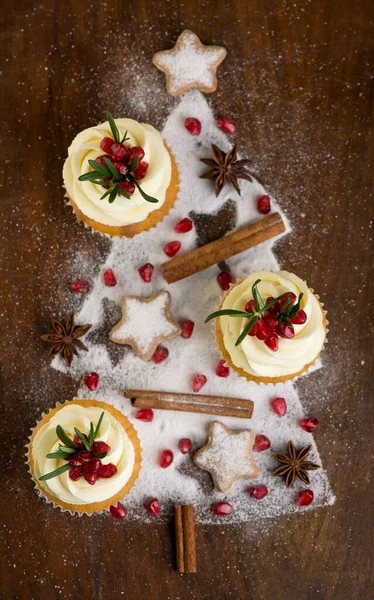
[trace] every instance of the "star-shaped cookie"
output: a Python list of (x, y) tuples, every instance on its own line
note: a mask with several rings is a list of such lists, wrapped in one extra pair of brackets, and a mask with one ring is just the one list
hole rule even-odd
[(207, 444), (195, 453), (194, 458), (194, 462), (198, 467), (207, 471), (211, 474), (215, 488), (220, 492), (226, 492), (234, 483), (238, 479), (249, 479), (256, 478), (259, 473), (259, 469), (252, 455), (252, 450), (255, 438), (254, 432), (249, 429), (237, 431), (233, 431), (229, 429), (222, 423), (217, 420), (210, 424)]
[(181, 95), (191, 88), (195, 88), (206, 93), (211, 93), (215, 91), (217, 87), (217, 81), (216, 70), (226, 56), (226, 49), (219, 46), (204, 46), (196, 34), (189, 30), (185, 30), (180, 34), (175, 45), (172, 49), (158, 52), (153, 56), (153, 62), (157, 68), (166, 74), (166, 84), (167, 92), (174, 96)]
[(109, 335), (110, 339), (116, 343), (130, 345), (137, 355), (137, 356), (146, 361), (151, 359), (158, 345), (179, 335), (181, 330), (179, 324), (172, 319), (170, 315), (171, 297), (168, 291), (163, 291), (148, 299), (132, 296), (125, 297), (122, 302), (122, 319), (114, 326)]

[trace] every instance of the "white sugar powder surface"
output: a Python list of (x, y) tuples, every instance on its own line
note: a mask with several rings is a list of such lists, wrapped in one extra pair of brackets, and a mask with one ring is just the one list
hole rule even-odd
[[(295, 503), (296, 492), (306, 487), (298, 481), (291, 490), (286, 488), (283, 479), (271, 476), (277, 464), (269, 450), (255, 455), (260, 471), (259, 477), (250, 484), (266, 484), (270, 495), (258, 502), (245, 492), (250, 482), (240, 479), (225, 495), (214, 491), (210, 475), (195, 466), (190, 455), (182, 455), (178, 449), (178, 440), (183, 437), (191, 437), (194, 451), (206, 443), (208, 424), (217, 419), (234, 430), (252, 428), (256, 434), (265, 434), (271, 441), (272, 451), (284, 451), (290, 439), (297, 447), (312, 444), (310, 460), (322, 464), (313, 436), (300, 429), (298, 422), (305, 415), (293, 382), (266, 386), (247, 381), (233, 372), (226, 378), (219, 378), (214, 372), (220, 356), (215, 343), (214, 325), (204, 325), (205, 317), (218, 307), (222, 293), (215, 279), (219, 270), (217, 265), (182, 281), (167, 286), (158, 266), (167, 259), (162, 249), (165, 243), (175, 239), (182, 241), (181, 253), (196, 246), (195, 230), (183, 235), (174, 233), (172, 225), (191, 212), (213, 214), (229, 199), (237, 201), (237, 227), (260, 218), (254, 200), (265, 191), (259, 182), (240, 181), (241, 196), (228, 186), (216, 198), (212, 182), (198, 178), (206, 169), (199, 159), (210, 155), (212, 142), (226, 151), (232, 146), (225, 135), (217, 129), (214, 117), (204, 96), (195, 90), (184, 95), (167, 120), (163, 134), (177, 161), (181, 178), (179, 198), (169, 216), (153, 230), (141, 234), (132, 239), (114, 239), (110, 253), (101, 269), (110, 268), (114, 270), (118, 284), (111, 288), (104, 286), (101, 271), (92, 283), (92, 289), (77, 316), (77, 323), (92, 323), (94, 330), (102, 326), (104, 315), (103, 300), (108, 299), (119, 305), (123, 297), (129, 295), (148, 297), (163, 289), (169, 290), (172, 297), (172, 314), (175, 319), (193, 319), (196, 328), (190, 339), (176, 338), (166, 343), (170, 353), (168, 359), (159, 365), (141, 360), (131, 351), (125, 352), (117, 364), (113, 365), (107, 348), (109, 340), (102, 343), (86, 341), (90, 352), (80, 354), (70, 370), (71, 374), (82, 382), (77, 397), (94, 397), (118, 407), (134, 423), (141, 441), (143, 456), (143, 466), (137, 483), (125, 500), (129, 519), (150, 520), (143, 506), (144, 500), (153, 496), (158, 497), (162, 505), (161, 517), (170, 517), (173, 502), (194, 503), (200, 523), (221, 522), (209, 509), (213, 501), (226, 500), (232, 504), (233, 512), (224, 522), (261, 521), (266, 518), (334, 503), (334, 497), (324, 468), (311, 472), (311, 488), (316, 496), (313, 504), (301, 510)], [(135, 410), (122, 393), (128, 388), (191, 393), (191, 380), (194, 373), (204, 373), (208, 380), (201, 393), (253, 400), (255, 405), (252, 419), (227, 418), (183, 412), (155, 410), (154, 422), (144, 423), (134, 418)], [(271, 240), (227, 260), (230, 271), (239, 279), (254, 270), (279, 270)], [(98, 392), (90, 393), (83, 383), (83, 374), (95, 370), (101, 375)], [(270, 400), (277, 396), (285, 397), (288, 407), (287, 416), (280, 418), (270, 409)], [(191, 136), (183, 125), (185, 117), (197, 117), (202, 123), (202, 134), (197, 137)], [(143, 282), (136, 269), (147, 261), (155, 264), (155, 272), (151, 283)], [(174, 461), (168, 469), (162, 469), (158, 464), (159, 455), (167, 447), (174, 452)], [(67, 371), (59, 357), (52, 362), (56, 369)], [(280, 210), (272, 197), (272, 210)], [(86, 277), (82, 263), (80, 277)], [(311, 384), (314, 376), (307, 374)]]

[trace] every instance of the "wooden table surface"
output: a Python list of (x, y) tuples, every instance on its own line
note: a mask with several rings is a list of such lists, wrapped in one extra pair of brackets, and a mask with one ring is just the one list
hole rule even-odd
[[(1, 556), (1, 598), (34, 599), (210, 599), (364, 599), (373, 598), (373, 486), (370, 480), (373, 450), (372, 355), (368, 353), (373, 336), (370, 303), (374, 289), (370, 270), (372, 254), (372, 145), (372, 2), (368, 0), (299, 0), (225, 0), (52, 1), (4, 0), (1, 29), (2, 79), (2, 224), (0, 242), (1, 275), (2, 405), (0, 425), (2, 445)], [(80, 130), (101, 120), (105, 110), (146, 120), (160, 127), (175, 101), (166, 94), (163, 75), (150, 65), (153, 52), (171, 46), (184, 28), (192, 28), (205, 43), (223, 44), (229, 53), (219, 72), (219, 90), (209, 99), (216, 112), (231, 114), (238, 123), (237, 144), (251, 159), (254, 172), (280, 202), (295, 230), (276, 246), (282, 267), (295, 271), (319, 291), (329, 310), (330, 331), (323, 369), (297, 383), (303, 404), (322, 421), (316, 439), (338, 500), (335, 506), (277, 519), (255, 534), (248, 525), (198, 527), (198, 574), (181, 576), (175, 573), (171, 526), (119, 523), (100, 517), (78, 519), (51, 508), (38, 499), (24, 463), (24, 447), (30, 429), (42, 412), (58, 400), (72, 398), (79, 383), (49, 367), (45, 348), (37, 337), (48, 328), (51, 316), (65, 317), (70, 306), (66, 289), (73, 253), (84, 252), (96, 270), (108, 250), (108, 242), (84, 229), (64, 205), (60, 171), (71, 139)]]

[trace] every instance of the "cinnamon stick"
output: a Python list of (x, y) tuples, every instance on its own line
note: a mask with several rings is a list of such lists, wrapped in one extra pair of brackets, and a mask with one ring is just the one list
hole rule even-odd
[(176, 550), (176, 556), (177, 570), (181, 573), (196, 573), (196, 553), (195, 532), (194, 509), (192, 505), (175, 505), (175, 528)]
[(251, 400), (246, 400), (235, 398), (176, 393), (139, 390), (134, 390), (128, 389), (124, 394), (125, 397), (131, 399), (135, 407), (140, 408), (150, 408), (207, 414), (250, 419), (252, 417), (254, 404)]
[(280, 213), (274, 213), (246, 226), (241, 229), (221, 238), (162, 264), (161, 268), (165, 279), (169, 284), (180, 280), (190, 276), (246, 250), (283, 233), (286, 229)]
[(176, 554), (176, 564), (178, 572), (183, 573), (185, 572), (184, 553), (183, 532), (182, 505), (175, 505), (175, 532)]

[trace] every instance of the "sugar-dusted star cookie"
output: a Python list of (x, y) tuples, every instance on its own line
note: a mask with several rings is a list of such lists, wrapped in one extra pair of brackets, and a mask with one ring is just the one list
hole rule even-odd
[(229, 429), (222, 423), (218, 421), (214, 421), (209, 425), (208, 443), (196, 452), (193, 459), (195, 463), (198, 467), (207, 471), (211, 474), (215, 488), (220, 492), (226, 492), (234, 483), (237, 479), (249, 479), (256, 478), (259, 473), (259, 469), (252, 455), (252, 449), (255, 438), (254, 432), (249, 429), (237, 431), (233, 431)]
[(217, 81), (216, 70), (226, 56), (226, 48), (218, 46), (206, 46), (201, 43), (197, 35), (189, 30), (185, 30), (180, 34), (175, 45), (172, 49), (158, 52), (153, 56), (153, 62), (157, 68), (166, 74), (166, 82), (167, 92), (174, 96), (181, 95), (191, 88), (195, 88), (206, 93), (211, 93), (215, 91), (217, 87)]
[(181, 330), (179, 324), (172, 319), (170, 315), (171, 297), (168, 291), (163, 291), (148, 299), (132, 296), (125, 297), (122, 302), (122, 319), (114, 326), (109, 335), (110, 339), (116, 343), (130, 345), (138, 356), (144, 360), (150, 360), (152, 357), (158, 345), (179, 335)]

